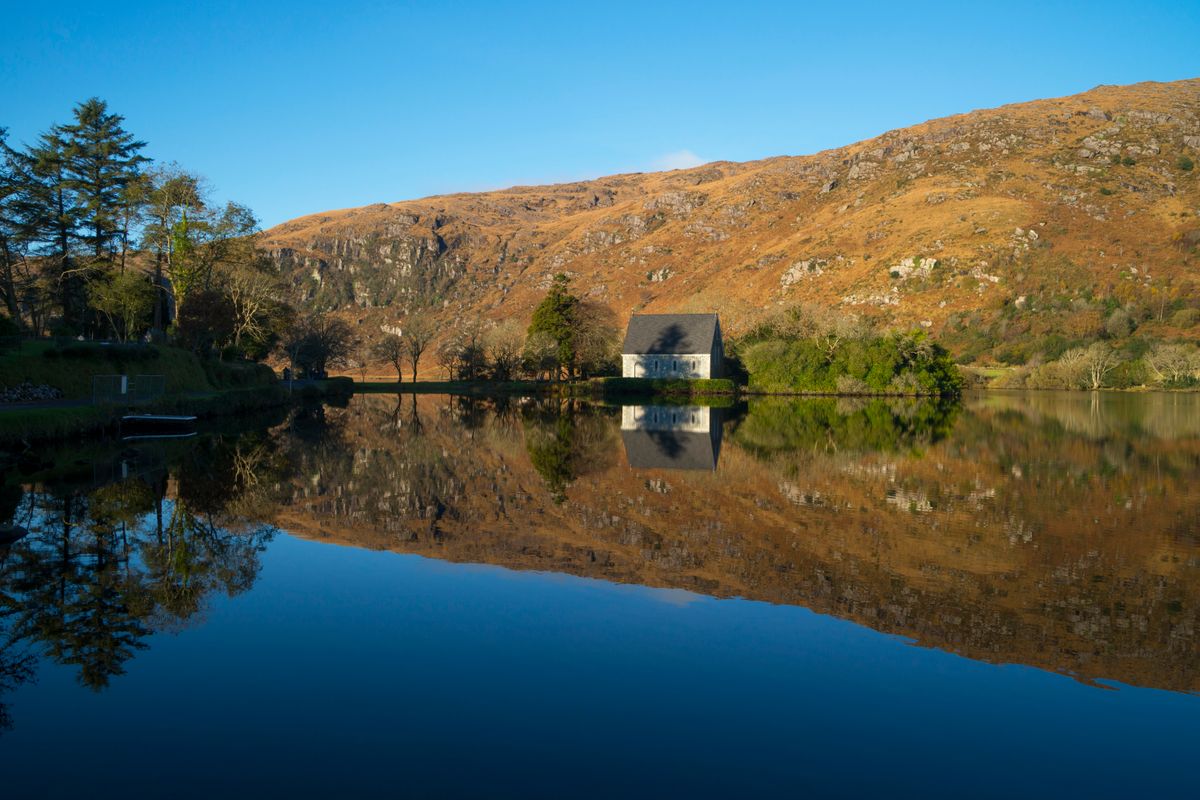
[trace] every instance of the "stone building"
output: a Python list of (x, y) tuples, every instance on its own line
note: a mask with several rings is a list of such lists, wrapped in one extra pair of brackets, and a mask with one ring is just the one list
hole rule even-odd
[(626, 377), (647, 378), (684, 378), (693, 379), (722, 377), (724, 373), (723, 345), (718, 316), (714, 314), (636, 314), (631, 317), (622, 348), (622, 375)]

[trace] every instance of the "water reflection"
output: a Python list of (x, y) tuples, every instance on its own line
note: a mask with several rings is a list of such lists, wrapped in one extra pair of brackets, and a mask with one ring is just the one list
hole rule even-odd
[[(232, 596), (250, 589), (259, 570), (259, 558), (274, 530), (258, 521), (271, 515), (270, 484), (279, 480), (284, 462), (278, 459), (271, 436), (260, 433), (208, 437), (182, 447), (159, 443), (116, 449), (100, 446), (75, 456), (65, 452), (45, 457), (27, 454), (15, 464), (19, 483), (5, 482), (5, 521), (28, 532), (0, 550), (0, 695), (32, 677), (32, 666), (38, 655), (75, 669), (79, 684), (96, 691), (106, 688), (155, 632), (180, 630), (203, 610), (205, 598), (215, 591)], [(11, 722), (0, 704), (0, 724)]]
[(1197, 518), (1200, 396), (987, 395), (958, 405), (913, 401), (757, 400), (736, 409), (636, 406), (609, 408), (571, 400), (487, 400), (422, 396), (359, 395), (344, 408), (311, 406), (240, 432), (205, 435), (191, 441), (30, 455), (11, 462), (0, 497), (0, 517), (29, 529), (29, 535), (0, 549), (0, 694), (30, 678), (38, 657), (72, 666), (81, 684), (99, 691), (119, 675), (156, 632), (193, 625), (209, 597), (249, 591), (275, 528), (326, 541), (520, 569), (552, 571), (687, 592), (799, 605), (984, 661), (1024, 663), (1077, 676), (1185, 691), (1200, 691), (1200, 522)]
[(1185, 428), (1155, 438), (1115, 426), (1102, 438), (1066, 429), (1039, 394), (1029, 410), (985, 396), (961, 406), (915, 401), (761, 400), (724, 412), (715, 427), (723, 442), (715, 470), (644, 470), (643, 465), (674, 463), (651, 438), (653, 461), (643, 461), (627, 439), (633, 425), (683, 426), (688, 420), (569, 402), (517, 404), (517, 410), (473, 400), (473, 426), (464, 428), (457, 403), (429, 396), (400, 401), (422, 424), (395, 426), (383, 440), (377, 434), (398, 403), (394, 398), (359, 397), (342, 415), (341, 459), (305, 460), (313, 472), (282, 511), (281, 525), (299, 535), (456, 561), (565, 572), (615, 581), (805, 606), (982, 660), (1021, 662), (1078, 676), (1192, 691), (1200, 688), (1200, 656), (1195, 635), (1200, 589), (1196, 475), (1200, 475), (1200, 441)]
[(623, 406), (621, 414), (621, 436), (629, 466), (638, 469), (661, 469), (714, 471), (717, 467), (722, 437), (721, 410), (702, 406)]

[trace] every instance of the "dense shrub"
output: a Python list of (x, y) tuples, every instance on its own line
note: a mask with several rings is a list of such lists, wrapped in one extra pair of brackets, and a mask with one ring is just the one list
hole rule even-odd
[(839, 393), (839, 379), (853, 379), (856, 383), (841, 382), (841, 387), (854, 387), (856, 393), (926, 395), (956, 395), (962, 392), (963, 380), (946, 349), (919, 332), (832, 342), (809, 339), (766, 338), (744, 347), (743, 359), (749, 375), (749, 389), (763, 392)]
[(1015, 346), (1000, 349), (996, 354), (997, 360), (1001, 363), (1012, 366), (1018, 366), (1027, 363), (1028, 357), (1023, 348)]
[(1200, 310), (1193, 308), (1185, 308), (1174, 312), (1171, 317), (1171, 324), (1176, 327), (1181, 328), (1190, 328), (1200, 322)]
[(1128, 388), (1138, 386), (1143, 386), (1151, 382), (1149, 371), (1145, 361), (1140, 357), (1120, 362), (1106, 377), (1106, 386), (1113, 388)]

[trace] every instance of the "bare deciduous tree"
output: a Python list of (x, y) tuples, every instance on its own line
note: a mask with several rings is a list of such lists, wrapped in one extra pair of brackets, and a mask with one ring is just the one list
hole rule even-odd
[(314, 315), (297, 321), (285, 341), (284, 349), (298, 373), (312, 377), (323, 377), (328, 367), (344, 366), (353, 351), (354, 339), (350, 326), (341, 320), (331, 316)]
[(223, 266), (220, 271), (219, 282), (234, 306), (236, 315), (233, 339), (235, 345), (241, 346), (243, 338), (265, 339), (269, 334), (271, 312), (281, 303), (282, 290), (277, 276), (259, 259), (252, 256), (247, 260), (240, 260)]
[(512, 380), (520, 367), (522, 350), (525, 337), (519, 326), (510, 320), (502, 323), (486, 333), (485, 338), (486, 354), (490, 362), (493, 379), (500, 381)]
[(403, 378), (402, 372), (405, 360), (408, 354), (406, 343), (402, 337), (395, 334), (387, 334), (372, 346), (371, 355), (378, 359), (386, 361), (393, 366), (397, 373), (397, 383), (402, 382)]
[(1158, 381), (1179, 385), (1200, 375), (1200, 351), (1195, 346), (1187, 344), (1158, 344), (1146, 355), (1145, 360)]
[(532, 332), (527, 338), (524, 345), (522, 356), (522, 365), (524, 370), (536, 379), (542, 380), (552, 378), (557, 372), (559, 367), (558, 360), (558, 343), (551, 334), (544, 332)]
[(404, 342), (407, 357), (412, 369), (412, 380), (416, 382), (419, 363), (422, 356), (433, 341), (436, 329), (433, 320), (424, 313), (412, 313), (407, 316), (401, 326), (401, 336)]
[(1115, 351), (1107, 345), (1097, 342), (1086, 348), (1075, 348), (1064, 353), (1057, 362), (1058, 368), (1066, 382), (1086, 389), (1095, 390), (1103, 387), (1106, 376), (1119, 365), (1120, 361)]

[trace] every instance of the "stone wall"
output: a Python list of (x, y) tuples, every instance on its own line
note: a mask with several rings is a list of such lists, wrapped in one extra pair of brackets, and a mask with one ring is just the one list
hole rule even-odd
[(622, 376), (642, 378), (677, 378), (692, 379), (717, 377), (712, 371), (712, 355), (706, 354), (641, 354), (622, 354)]

